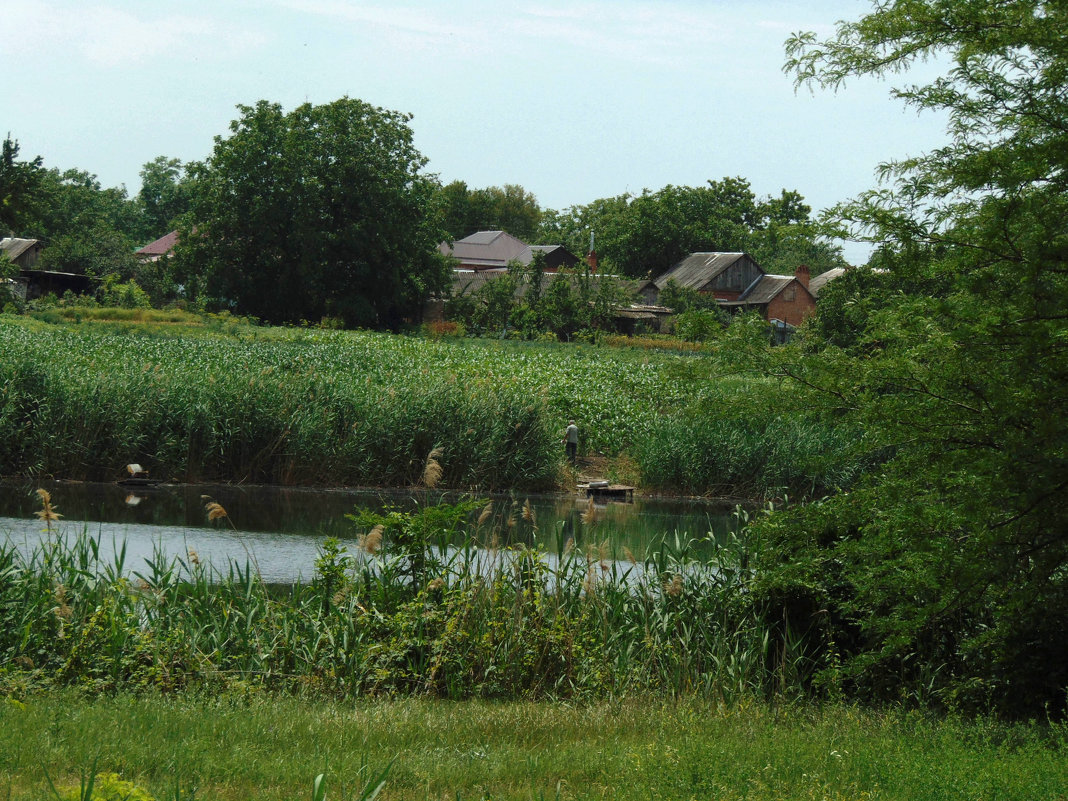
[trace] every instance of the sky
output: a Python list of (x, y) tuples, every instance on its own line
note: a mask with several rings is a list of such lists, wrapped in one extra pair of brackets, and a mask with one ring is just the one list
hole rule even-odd
[[(741, 176), (760, 197), (796, 189), (817, 212), (875, 186), (878, 163), (927, 151), (945, 141), (943, 120), (914, 112), (889, 96), (891, 84), (873, 79), (855, 80), (836, 93), (796, 88), (783, 70), (785, 38), (800, 30), (830, 35), (837, 20), (855, 19), (872, 8), (869, 0), (535, 0), (524, 2), (400, 0), (172, 0), (166, 3), (125, 0), (0, 0), (0, 132), (19, 141), (22, 159), (40, 155), (47, 167), (86, 169), (104, 184), (138, 192), (142, 165), (161, 155), (187, 161), (204, 159), (238, 114), (235, 106), (267, 99), (290, 110), (305, 102), (320, 104), (347, 96), (410, 115), (416, 146), (443, 183), (462, 179), (471, 188), (517, 184), (536, 195), (542, 207), (559, 209), (605, 197)], [(869, 251), (865, 244), (843, 243), (847, 260), (863, 263)]]

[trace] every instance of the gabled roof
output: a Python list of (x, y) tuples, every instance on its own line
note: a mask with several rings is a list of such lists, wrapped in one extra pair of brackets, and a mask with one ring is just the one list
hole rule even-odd
[(825, 285), (831, 281), (840, 277), (846, 273), (845, 268), (840, 267), (836, 267), (814, 277), (810, 280), (809, 289), (812, 295), (816, 297)]
[(10, 237), (0, 239), (0, 252), (4, 253), (11, 261), (14, 261), (39, 242), (37, 239), (26, 239)]
[(528, 263), (531, 257), (530, 250), (527, 245), (515, 237), (503, 231), (482, 231), (451, 243), (444, 242), (439, 245), (439, 251), (446, 255), (451, 255), (464, 264), (486, 269), (497, 267), (504, 268), (510, 260), (520, 260), (525, 253), (527, 257), (524, 263)]
[(805, 289), (803, 284), (794, 276), (763, 274), (747, 287), (738, 299), (733, 301), (720, 301), (720, 305), (727, 306), (743, 306), (764, 305), (770, 302), (790, 284), (795, 283), (800, 289)]
[(174, 248), (177, 242), (178, 236), (178, 232), (175, 230), (137, 250), (135, 255), (146, 256), (160, 256), (169, 254)]
[(663, 289), (669, 281), (673, 281), (682, 288), (699, 289), (705, 286), (718, 275), (747, 255), (741, 252), (694, 252), (653, 281), (658, 289)]
[(505, 269), (510, 261), (515, 261), (525, 265), (531, 262), (536, 251), (548, 255), (559, 251), (567, 255), (569, 262), (578, 260), (561, 245), (528, 245), (517, 238), (503, 231), (481, 231), (452, 243), (444, 242), (439, 245), (439, 251), (444, 255), (450, 255), (457, 259), (462, 265), (480, 270)]

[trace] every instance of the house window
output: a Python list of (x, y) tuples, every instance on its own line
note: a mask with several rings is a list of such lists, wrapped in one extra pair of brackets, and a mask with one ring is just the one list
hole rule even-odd
[(790, 287), (783, 291), (783, 297), (784, 301), (789, 302), (795, 302), (795, 287)]

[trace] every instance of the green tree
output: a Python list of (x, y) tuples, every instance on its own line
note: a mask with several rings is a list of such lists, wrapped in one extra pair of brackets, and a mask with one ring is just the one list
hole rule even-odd
[(897, 72), (924, 58), (946, 66), (930, 83), (894, 90), (910, 105), (947, 114), (950, 142), (931, 153), (885, 165), (881, 173), (892, 183), (839, 208), (836, 214), (853, 232), (880, 244), (877, 267), (831, 285), (815, 325), (779, 371), (814, 391), (803, 402), (817, 403), (826, 415), (866, 432), (858, 447), (884, 463), (853, 491), (767, 520), (763, 590), (777, 616), (823, 640), (826, 654), (841, 653), (853, 686), (874, 697), (927, 696), (951, 705), (987, 706), (1029, 715), (1048, 707), (1063, 711), (1068, 693), (1068, 369), (1068, 191), (1068, 94), (1068, 16), (1061, 4), (1034, 0), (895, 0), (881, 3), (858, 21), (842, 23), (829, 41), (805, 33), (789, 41), (790, 67), (800, 79), (838, 88), (849, 77)]
[(179, 159), (166, 157), (161, 155), (144, 165), (140, 173), (142, 184), (138, 194), (138, 199), (143, 209), (144, 218), (143, 222), (144, 238), (151, 240), (157, 239), (175, 229), (178, 218), (188, 211), (190, 187), (185, 178), (185, 168)]
[(320, 106), (305, 104), (286, 115), (279, 105), (260, 100), (255, 106), (239, 106), (241, 116), (232, 123), (229, 138), (218, 137), (208, 161), (190, 167), (194, 182), (190, 213), (185, 217), (179, 246), (183, 281), (193, 292), (200, 283), (216, 304), (280, 324), (338, 316), (350, 325), (397, 328), (406, 317), (417, 316), (427, 295), (445, 287), (449, 268), (435, 247), (445, 236), (435, 202), (437, 187), (422, 171), (427, 160), (414, 148), (408, 115), (371, 106), (357, 99), (345, 98)]
[(535, 196), (519, 185), (510, 184), (471, 190), (463, 181), (454, 181), (441, 188), (440, 195), (448, 238), (454, 241), (481, 230), (502, 230), (528, 243), (536, 240), (543, 213)]
[(21, 235), (23, 222), (27, 209), (31, 204), (40, 179), (42, 161), (39, 156), (29, 161), (17, 161), (20, 149), (18, 141), (12, 140), (9, 133), (0, 147), (0, 236)]

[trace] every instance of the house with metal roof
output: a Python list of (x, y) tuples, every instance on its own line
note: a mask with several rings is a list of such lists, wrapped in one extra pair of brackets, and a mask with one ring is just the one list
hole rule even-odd
[(458, 262), (456, 269), (478, 271), (505, 271), (511, 261), (526, 265), (532, 261), (536, 251), (545, 254), (545, 271), (555, 272), (562, 267), (574, 267), (580, 260), (562, 245), (528, 245), (517, 238), (503, 231), (481, 231), (454, 242), (442, 242), (438, 249), (443, 255), (450, 256)]
[(721, 306), (732, 313), (743, 310), (757, 310), (767, 321), (778, 320), (791, 326), (798, 325), (815, 311), (815, 298), (809, 289), (809, 268), (805, 265), (799, 265), (794, 276), (767, 274), (750, 255), (738, 252), (698, 252), (689, 255), (656, 279), (646, 282), (640, 292), (648, 304), (657, 303), (660, 291), (670, 282), (675, 282), (678, 286), (714, 296)]
[(39, 256), (43, 246), (37, 239), (30, 239), (7, 237), (0, 240), (0, 255), (15, 263), (21, 269), (32, 269)]
[(820, 291), (829, 283), (845, 274), (847, 268), (839, 267), (835, 267), (820, 274), (812, 278), (809, 285), (809, 289), (813, 296), (818, 298)]

